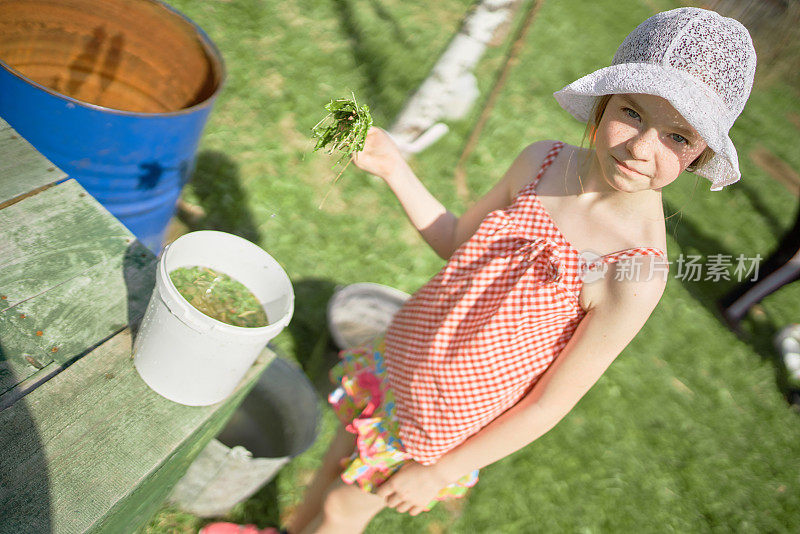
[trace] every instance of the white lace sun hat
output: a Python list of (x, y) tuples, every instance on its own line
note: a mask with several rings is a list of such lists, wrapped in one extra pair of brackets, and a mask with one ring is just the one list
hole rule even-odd
[(628, 35), (617, 50), (611, 64), (579, 79), (553, 94), (562, 107), (580, 121), (589, 121), (597, 97), (608, 94), (638, 93), (659, 96), (667, 100), (694, 128), (714, 152), (714, 157), (693, 172), (710, 180), (712, 191), (718, 191), (740, 179), (737, 152), (729, 136), (729, 130), (743, 109), (752, 89), (756, 66), (756, 54), (748, 30), (738, 21), (701, 8), (679, 8), (657, 14), (646, 20)]

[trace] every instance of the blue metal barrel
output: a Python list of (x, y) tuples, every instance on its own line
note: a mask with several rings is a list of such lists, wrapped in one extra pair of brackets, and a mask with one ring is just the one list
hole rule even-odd
[(224, 82), (223, 58), (209, 37), (195, 23), (162, 2), (150, 0), (0, 0), (0, 116), (59, 168), (76, 180), (156, 254), (160, 252), (165, 232), (184, 184), (190, 178), (200, 137), (214, 101)]

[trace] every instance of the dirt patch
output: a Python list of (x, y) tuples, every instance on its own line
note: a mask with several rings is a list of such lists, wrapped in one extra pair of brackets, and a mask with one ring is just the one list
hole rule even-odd
[[(279, 119), (278, 126), (282, 138), (285, 145), (296, 153), (290, 168), (302, 181), (314, 190), (314, 204), (318, 206), (331, 186), (334, 179), (340, 170), (341, 166), (335, 166), (335, 159), (322, 152), (313, 152), (314, 142), (310, 135), (304, 135), (298, 130), (295, 115), (291, 113), (287, 113)], [(334, 185), (322, 208), (328, 211), (340, 212), (345, 211), (346, 207), (338, 194)]]
[(445, 525), (437, 521), (434, 521), (428, 524), (427, 529), (428, 534), (444, 534), (447, 530)]
[(463, 511), (465, 505), (466, 497), (463, 497), (442, 501), (439, 505), (445, 508), (454, 519), (460, 516)]
[(673, 377), (671, 382), (671, 386), (675, 389), (681, 393), (690, 395), (694, 395), (694, 392), (685, 384), (679, 380), (677, 378)]
[(294, 113), (288, 112), (283, 115), (279, 120), (278, 125), (281, 137), (286, 146), (292, 149), (307, 152), (312, 152), (314, 145), (314, 140), (311, 138), (309, 130), (309, 135), (305, 135), (298, 130), (296, 118)]
[(261, 83), (263, 88), (272, 98), (279, 98), (283, 96), (284, 92), (285, 80), (283, 76), (277, 72), (272, 71), (267, 73), (266, 73)]
[(342, 180), (352, 179), (351, 171), (360, 172), (352, 163), (341, 176), (337, 177), (344, 167), (347, 161), (337, 164), (340, 153), (330, 155), (322, 150), (314, 153), (315, 140), (311, 138), (310, 130), (307, 136), (298, 130), (294, 113), (287, 113), (279, 120), (278, 125), (284, 144), (295, 152), (295, 156), (290, 165), (290, 170), (297, 175), (300, 180), (312, 188), (314, 205), (318, 206), (324, 201), (321, 209), (330, 213), (343, 213), (347, 211), (362, 209), (369, 209), (371, 205), (367, 197), (374, 201), (368, 194), (357, 196), (355, 205), (349, 205), (341, 197)]
[(349, 169), (337, 179), (337, 176), (342, 169), (342, 165), (336, 165), (333, 157), (320, 152), (314, 153), (310, 148), (305, 151), (304, 161), (298, 163), (296, 170), (301, 180), (313, 189), (313, 205), (318, 206), (322, 203), (321, 209), (330, 213), (342, 213), (354, 208), (354, 206), (348, 206), (341, 197), (341, 181), (349, 178)]
[(759, 145), (749, 153), (749, 157), (758, 167), (764, 171), (771, 177), (785, 186), (795, 197), (800, 197), (800, 175), (787, 163), (763, 146)]
[(191, 229), (175, 215), (170, 221), (165, 232), (164, 243), (165, 246), (171, 243), (183, 235), (191, 231)]
[(316, 473), (316, 471), (312, 469), (306, 469), (301, 471), (298, 475), (297, 479), (298, 483), (302, 486), (309, 486), (313, 480)]
[(800, 114), (794, 113), (795, 112), (790, 112), (786, 115), (789, 120), (794, 126), (796, 128), (800, 131)]

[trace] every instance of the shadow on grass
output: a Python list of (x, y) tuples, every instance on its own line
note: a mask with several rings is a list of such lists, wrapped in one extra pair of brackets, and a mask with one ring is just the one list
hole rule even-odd
[[(689, 245), (702, 257), (699, 263), (703, 265), (709, 261), (707, 256), (719, 254), (729, 255), (731, 263), (735, 267), (737, 255), (744, 254), (746, 272), (757, 253), (761, 255), (758, 276), (760, 278), (764, 269), (764, 261), (771, 252), (756, 251), (726, 250), (719, 239), (705, 231), (702, 226), (693, 220), (685, 217), (668, 226), (668, 231), (682, 246)], [(751, 313), (742, 320), (742, 325), (749, 327), (749, 334), (743, 327), (743, 334), (736, 334), (744, 342), (749, 344), (761, 357), (763, 361), (769, 361), (773, 364), (776, 386), (789, 402), (792, 393), (789, 388), (786, 371), (780, 356), (773, 346), (773, 337), (784, 326), (768, 316), (757, 318)], [(727, 272), (731, 280), (715, 279), (704, 280), (708, 274), (706, 269), (701, 270), (699, 276), (688, 276), (679, 277), (678, 267), (674, 262), (670, 269), (670, 275), (678, 279), (690, 294), (716, 317), (724, 328), (729, 329), (717, 302), (740, 283), (754, 276), (754, 272), (742, 274), (741, 279), (730, 270)], [(665, 200), (665, 213), (672, 213), (679, 211), (677, 207)], [(770, 224), (776, 228), (776, 233), (782, 234), (787, 231), (776, 221), (771, 219)]]
[(752, 183), (742, 180), (735, 185), (738, 189), (742, 190), (744, 194), (752, 206), (754, 211), (760, 215), (765, 221), (774, 235), (783, 235), (787, 230), (777, 218), (773, 216), (772, 210), (762, 200), (765, 194), (763, 188), (754, 187)]
[(344, 34), (350, 36), (352, 44), (352, 53), (357, 65), (363, 66), (368, 83), (364, 85), (367, 100), (372, 106), (384, 108), (386, 104), (383, 99), (379, 88), (384, 86), (384, 67), (385, 59), (368, 45), (365, 32), (357, 21), (357, 14), (351, 0), (334, 0), (336, 11), (339, 15), (339, 22)]
[(370, 0), (371, 7), (379, 18), (388, 24), (391, 28), (394, 39), (406, 46), (410, 46), (411, 44), (402, 28), (393, 16), (383, 5), (379, 0)]
[[(359, 7), (355, 6), (353, 0), (333, 0), (343, 34), (349, 37), (351, 44), (352, 54), (356, 64), (362, 67), (367, 79), (363, 89), (366, 95), (366, 100), (373, 110), (383, 110), (387, 117), (393, 117), (399, 110), (398, 106), (403, 102), (391, 102), (384, 94), (381, 88), (391, 86), (397, 82), (396, 73), (392, 72), (388, 65), (389, 59), (381, 47), (372, 45), (376, 40), (375, 36), (371, 38), (364, 24), (359, 23)], [(370, 4), (377, 18), (389, 26), (395, 40), (399, 42), (406, 49), (412, 46), (404, 34), (400, 25), (387, 9), (383, 6), (379, 0), (371, 0)]]
[(260, 242), (261, 237), (246, 200), (246, 194), (240, 184), (239, 169), (235, 161), (222, 152), (205, 149), (198, 154), (195, 165), (195, 169), (189, 184), (196, 195), (204, 214), (188, 216), (179, 212), (179, 218), (192, 230), (201, 230), (206, 229), (217, 230), (237, 235), (255, 243)]
[(328, 372), (338, 360), (338, 351), (331, 338), (327, 323), (327, 304), (338, 286), (331, 280), (309, 278), (293, 282), (295, 297), (295, 310), (292, 320), (287, 328), (294, 340), (297, 360), (318, 393), (324, 400), (333, 389), (328, 377)]

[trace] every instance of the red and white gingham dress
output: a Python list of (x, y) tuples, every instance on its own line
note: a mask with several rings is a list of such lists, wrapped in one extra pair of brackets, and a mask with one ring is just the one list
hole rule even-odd
[(507, 410), (524, 397), (567, 343), (585, 313), (579, 304), (584, 269), (638, 255), (667, 256), (660, 248), (638, 247), (588, 259), (568, 243), (534, 193), (535, 186), (565, 144), (557, 141), (547, 155), (535, 179), (521, 190), (510, 207), (489, 213), (473, 236), (454, 253), (442, 270), (412, 296), (392, 320), (385, 335), (387, 378), (395, 395), (400, 437), (406, 450), (422, 465), (429, 465)]

